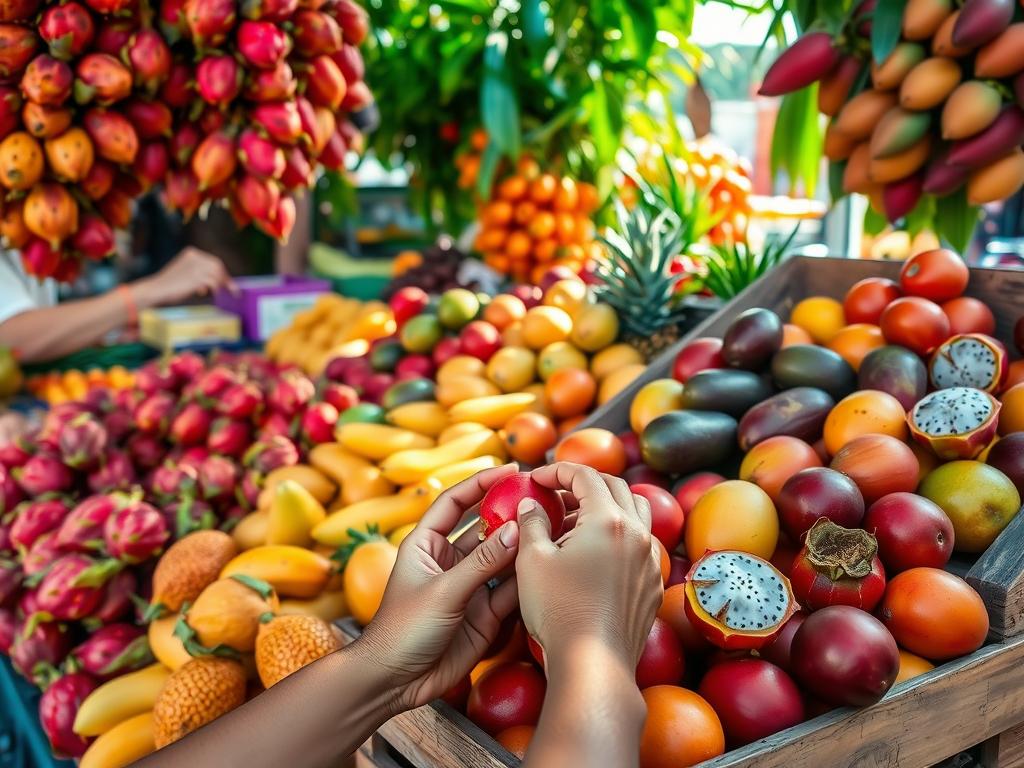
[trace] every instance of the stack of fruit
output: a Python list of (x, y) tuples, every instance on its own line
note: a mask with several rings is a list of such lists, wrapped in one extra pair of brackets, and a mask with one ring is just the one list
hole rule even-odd
[[(80, 755), (82, 766), (126, 765), (179, 739), (225, 713), (309, 663), (341, 647), (339, 634), (324, 618), (289, 604), (296, 602), (281, 597), (311, 590), (315, 581), (327, 582), (327, 560), (314, 575), (310, 551), (304, 572), (283, 562), (268, 570), (273, 582), (252, 574), (266, 570), (265, 560), (253, 561), (247, 553), (239, 554), (232, 537), (222, 531), (209, 530), (192, 533), (171, 546), (157, 564), (152, 577), (152, 612), (165, 615), (150, 625), (148, 639), (156, 662), (102, 684), (82, 673), (66, 675), (44, 694), (41, 707), (44, 726), (48, 719), (58, 724), (56, 746), (67, 754)], [(135, 636), (145, 643), (140, 629)]]
[[(0, 445), (0, 646), (23, 675), (43, 687), (65, 673), (79, 670), (73, 681), (104, 679), (144, 663), (149, 652), (135, 625), (135, 596), (146, 596), (151, 565), (167, 544), (197, 529), (231, 527), (257, 504), (266, 481), (277, 469), (298, 463), (304, 449), (332, 439), (338, 409), (326, 400), (317, 400), (313, 382), (297, 371), (280, 369), (256, 354), (222, 355), (209, 361), (191, 352), (139, 368), (133, 387), (115, 392), (101, 387), (90, 390), (85, 401), (71, 401), (52, 407), (38, 432), (19, 442)], [(85, 745), (80, 740), (73, 751), (45, 721), (54, 746), (77, 757)]]
[(270, 360), (283, 365), (296, 365), (312, 376), (319, 376), (328, 360), (340, 355), (362, 354), (367, 351), (369, 342), (392, 335), (395, 331), (395, 323), (391, 312), (385, 304), (377, 301), (364, 302), (326, 292), (319, 297), (313, 307), (295, 315), (290, 325), (276, 332), (267, 340), (264, 350)]
[(809, 32), (781, 55), (765, 77), (760, 93), (779, 96), (818, 82), (819, 111), (833, 118), (825, 136), (825, 154), (834, 162), (842, 164), (843, 191), (868, 194), (875, 209), (893, 222), (913, 211), (923, 194), (945, 197), (965, 187), (967, 200), (976, 205), (1005, 199), (1024, 186), (1024, 62), (1019, 53), (1024, 36), (1024, 23), (1014, 23), (1015, 4), (1006, 0), (968, 0), (959, 6), (947, 0), (912, 0), (904, 6), (901, 37), (883, 60), (866, 61), (862, 39), (871, 35), (874, 2), (867, 1), (849, 18), (845, 31), (835, 37), (824, 31)]
[(430, 293), (439, 293), (450, 288), (459, 287), (475, 288), (473, 285), (466, 285), (459, 282), (459, 271), (467, 255), (458, 249), (450, 239), (444, 238), (422, 251), (405, 251), (398, 254), (393, 263), (393, 278), (381, 293), (381, 298), (387, 301), (398, 291), (404, 288), (413, 287), (421, 288)]
[(311, 185), (316, 164), (339, 170), (347, 149), (359, 145), (359, 133), (343, 115), (366, 106), (373, 99), (362, 80), (363, 66), (357, 46), (367, 36), (366, 12), (349, 0), (299, 8), (295, 0), (247, 6), (238, 22), (234, 2), (222, 0), (167, 0), (153, 8), (124, 0), (55, 3), (23, 0), (8, 5), (0, 15), (0, 66), (8, 83), (0, 92), (0, 184), (8, 194), (0, 224), (0, 232), (9, 246), (20, 249), (26, 269), (36, 276), (72, 280), (79, 272), (82, 258), (101, 259), (114, 251), (113, 230), (130, 224), (133, 199), (148, 189), (166, 183), (167, 203), (189, 216), (213, 200), (229, 203), (239, 223), (251, 221), (272, 236), (284, 239), (295, 222), (295, 205), (287, 193)]
[(85, 400), (92, 388), (104, 388), (117, 391), (133, 387), (134, 375), (122, 366), (117, 365), (105, 370), (96, 368), (85, 371), (74, 369), (61, 373), (55, 372), (30, 376), (25, 381), (25, 387), (30, 393), (52, 405), (77, 400)]

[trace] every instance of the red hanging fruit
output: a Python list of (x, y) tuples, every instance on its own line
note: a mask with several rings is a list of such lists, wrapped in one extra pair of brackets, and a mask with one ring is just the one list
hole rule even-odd
[(244, 95), (247, 100), (260, 102), (281, 101), (290, 99), (294, 96), (297, 89), (297, 83), (292, 69), (286, 61), (282, 60), (272, 69), (254, 70), (249, 72), (244, 85)]
[(42, 279), (48, 278), (53, 276), (59, 264), (62, 254), (59, 248), (54, 248), (47, 241), (33, 236), (24, 246), (21, 251), (22, 263), (27, 273)]
[(93, 142), (99, 156), (119, 165), (127, 165), (133, 162), (138, 150), (138, 137), (132, 124), (122, 115), (111, 110), (92, 108), (87, 111), (83, 118), (83, 124)]
[(175, 60), (172, 64), (167, 78), (161, 87), (158, 98), (172, 108), (181, 108), (188, 105), (192, 96), (192, 83), (193, 73), (191, 67), (183, 61)]
[(336, 111), (344, 100), (347, 90), (347, 86), (344, 76), (336, 63), (328, 55), (319, 55), (311, 61), (306, 83), (306, 93), (311, 101), (315, 104), (326, 106)]
[(276, 218), (280, 192), (275, 182), (269, 179), (262, 179), (248, 174), (243, 176), (237, 184), (236, 194), (242, 210), (249, 216), (258, 221), (272, 221)]
[(176, 168), (169, 171), (166, 177), (164, 187), (164, 199), (168, 207), (181, 212), (187, 222), (198, 210), (202, 202), (202, 197), (199, 187), (199, 182), (195, 175), (190, 168)]
[(260, 69), (273, 69), (287, 54), (290, 49), (290, 42), (287, 34), (273, 22), (244, 20), (238, 27), (236, 41), (239, 52), (250, 66)]
[(824, 32), (815, 32), (804, 35), (779, 56), (766, 74), (758, 93), (763, 96), (778, 96), (801, 89), (819, 80), (829, 73), (839, 62), (842, 53), (835, 46), (832, 36)]
[(169, 151), (166, 143), (162, 141), (153, 141), (142, 145), (133, 164), (133, 170), (137, 178), (147, 189), (162, 183), (169, 169), (170, 163)]
[(206, 103), (220, 107), (224, 107), (231, 103), (239, 94), (241, 88), (243, 73), (235, 60), (230, 54), (204, 57), (199, 63), (196, 70), (196, 87), (200, 96)]
[(199, 183), (199, 190), (203, 191), (229, 180), (234, 173), (237, 162), (236, 158), (234, 141), (225, 132), (216, 132), (207, 135), (197, 147), (191, 158), (191, 168)]
[(153, 93), (165, 79), (169, 76), (172, 62), (170, 49), (159, 32), (149, 27), (143, 27), (136, 32), (129, 41), (125, 54), (125, 59), (132, 69), (136, 86)]
[(125, 104), (122, 108), (125, 115), (135, 128), (140, 139), (148, 140), (170, 136), (173, 122), (173, 116), (169, 107), (161, 101), (135, 98)]
[(303, 9), (296, 12), (292, 18), (293, 28), (292, 33), (295, 45), (307, 58), (323, 54), (331, 55), (339, 51), (342, 45), (342, 31), (340, 25), (329, 15), (320, 11)]
[(276, 179), (281, 177), (285, 170), (285, 155), (281, 148), (252, 129), (246, 129), (240, 135), (238, 141), (238, 155), (241, 163), (246, 172), (256, 177)]
[(302, 124), (295, 102), (258, 103), (250, 111), (250, 116), (253, 122), (263, 129), (271, 139), (279, 143), (289, 145), (296, 143), (302, 134)]
[(345, 42), (355, 46), (360, 46), (365, 40), (369, 30), (368, 16), (365, 10), (352, 0), (339, 0), (330, 6), (330, 11), (342, 28)]
[(106, 195), (97, 202), (98, 211), (111, 227), (118, 229), (125, 229), (130, 225), (133, 213), (133, 198), (117, 189), (111, 189)]
[(192, 40), (200, 47), (214, 47), (223, 43), (234, 26), (236, 18), (236, 0), (186, 0), (184, 7), (185, 22)]
[(97, 158), (93, 163), (85, 177), (79, 184), (79, 188), (85, 193), (88, 198), (94, 201), (101, 199), (112, 189), (116, 175), (116, 171), (110, 163)]

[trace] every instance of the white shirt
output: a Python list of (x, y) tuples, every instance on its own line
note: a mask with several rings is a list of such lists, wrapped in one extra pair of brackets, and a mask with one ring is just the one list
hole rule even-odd
[(17, 251), (8, 250), (0, 252), (0, 323), (27, 310), (57, 305), (57, 286), (53, 279), (40, 280), (36, 277), (27, 275), (21, 263), (20, 256)]

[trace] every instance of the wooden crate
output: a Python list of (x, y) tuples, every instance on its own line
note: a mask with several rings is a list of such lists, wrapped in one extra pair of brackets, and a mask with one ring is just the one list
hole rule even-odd
[[(1024, 517), (1021, 513), (975, 563), (956, 561), (950, 568), (966, 577), (984, 598), (991, 618), (990, 643), (975, 653), (896, 686), (880, 703), (862, 709), (839, 709), (701, 764), (701, 768), (828, 768), (843, 766), (876, 766), (918, 768), (936, 764), (974, 748), (972, 764), (992, 768), (1024, 768)], [(602, 427), (618, 432), (628, 428), (628, 408), (636, 392), (649, 381), (669, 376), (673, 359), (680, 348), (698, 336), (721, 336), (737, 313), (752, 307), (768, 307), (787, 318), (794, 303), (809, 296), (822, 295), (841, 299), (850, 286), (867, 276), (897, 277), (899, 264), (869, 261), (795, 257), (755, 283), (652, 362), (644, 374), (580, 425)], [(380, 729), (375, 749), (386, 743), (417, 768), (512, 768), (520, 762), (464, 716), (443, 702), (437, 701), (393, 718)], [(1024, 272), (973, 269), (967, 294), (984, 300), (997, 315), (997, 336), (1008, 341), (1016, 318), (1024, 311)], [(348, 620), (341, 627), (350, 638), (358, 636), (359, 627)]]

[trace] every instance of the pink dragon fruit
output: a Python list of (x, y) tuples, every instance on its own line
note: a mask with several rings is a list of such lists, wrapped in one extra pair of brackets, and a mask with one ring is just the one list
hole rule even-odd
[(128, 615), (133, 605), (133, 600), (138, 588), (137, 576), (131, 570), (125, 569), (112, 576), (105, 586), (103, 599), (100, 605), (95, 609), (90, 618), (104, 624), (112, 623), (121, 619)]
[(246, 100), (260, 102), (287, 100), (294, 97), (298, 87), (298, 83), (296, 79), (292, 67), (283, 59), (273, 69), (259, 70), (253, 70), (248, 73), (243, 86), (243, 96)]
[(218, 398), (228, 389), (236, 383), (237, 377), (235, 373), (223, 366), (214, 366), (197, 378), (196, 393), (204, 398)]
[(293, 417), (299, 414), (303, 407), (312, 401), (315, 394), (315, 387), (312, 381), (302, 373), (292, 373), (281, 376), (272, 386), (267, 398), (267, 403), (270, 408), (289, 418)]
[(107, 445), (107, 432), (101, 423), (90, 414), (81, 414), (66, 425), (59, 435), (59, 442), (63, 463), (73, 468), (84, 471), (90, 471), (99, 464)]
[(293, 441), (283, 436), (274, 436), (267, 441), (255, 444), (246, 454), (244, 458), (245, 465), (265, 474), (280, 467), (296, 465), (299, 460), (299, 453)]
[(33, 456), (21, 467), (12, 471), (16, 480), (26, 494), (31, 497), (40, 496), (47, 493), (64, 493), (71, 489), (75, 480), (73, 472), (58, 459), (48, 454), (41, 453)]
[(135, 430), (135, 424), (131, 409), (113, 410), (103, 416), (102, 422), (110, 443), (119, 444), (131, 433)]
[(148, 434), (162, 435), (166, 433), (176, 404), (176, 398), (167, 391), (157, 391), (141, 402), (135, 410), (134, 418), (139, 430)]
[(301, 421), (301, 432), (306, 441), (314, 445), (334, 441), (334, 431), (339, 415), (337, 410), (332, 404), (321, 402), (309, 406), (303, 414)]
[(73, 758), (82, 757), (90, 741), (75, 733), (73, 729), (74, 721), (79, 708), (84, 700), (97, 686), (97, 681), (91, 676), (83, 672), (74, 672), (60, 677), (47, 687), (39, 702), (39, 718), (43, 729), (55, 753), (59, 756)]
[(16, 440), (8, 442), (0, 443), (0, 465), (9, 470), (23, 466), (29, 459), (32, 455), (23, 442)]
[(183, 384), (193, 380), (204, 373), (206, 366), (204, 358), (199, 354), (193, 351), (184, 351), (173, 356), (167, 362), (167, 367), (169, 371), (176, 379), (179, 384)]
[(292, 422), (288, 417), (278, 412), (272, 412), (265, 415), (265, 417), (261, 420), (257, 437), (259, 441), (267, 441), (272, 438), (277, 436), (290, 437), (292, 432)]
[(150, 394), (159, 391), (171, 392), (176, 390), (177, 380), (174, 374), (169, 370), (167, 366), (158, 362), (150, 362), (136, 370), (135, 387), (145, 393)]
[(259, 388), (254, 384), (247, 382), (228, 387), (218, 399), (216, 408), (220, 414), (235, 419), (246, 419), (253, 415), (263, 405), (263, 395)]
[(167, 461), (154, 470), (149, 482), (149, 490), (157, 498), (171, 499), (190, 494), (196, 489), (198, 477), (195, 467), (188, 465), (182, 465), (177, 462)]
[(101, 603), (103, 596), (103, 587), (119, 566), (115, 561), (98, 562), (77, 552), (60, 557), (44, 575), (36, 590), (37, 610), (59, 621), (77, 621), (90, 615)]
[(0, 608), (0, 654), (9, 655), (12, 646), (14, 642), (17, 622), (14, 611), (4, 608)]
[(235, 494), (236, 499), (241, 507), (246, 510), (251, 511), (257, 508), (259, 498), (263, 485), (263, 475), (258, 470), (250, 469), (243, 474), (242, 480), (236, 489)]
[(258, 177), (275, 179), (280, 178), (285, 168), (285, 155), (281, 148), (252, 129), (246, 129), (240, 135), (238, 141), (238, 153), (242, 165), (248, 173)]
[(42, 622), (36, 624), (26, 636), (23, 627), (19, 625), (15, 631), (15, 640), (10, 650), (11, 661), (19, 673), (28, 680), (41, 686), (56, 676), (56, 668), (67, 656), (70, 646), (70, 639), (66, 628), (55, 622)]
[(57, 530), (56, 543), (64, 551), (85, 553), (102, 549), (104, 545), (103, 531), (106, 520), (118, 507), (129, 502), (126, 497), (115, 494), (98, 494), (86, 498), (77, 504), (65, 518)]
[(49, 45), (51, 55), (59, 59), (68, 60), (79, 56), (87, 49), (95, 34), (95, 25), (89, 11), (77, 2), (69, 2), (62, 5), (49, 7), (43, 14), (39, 21), (38, 30), (40, 35)]
[(154, 468), (160, 464), (166, 453), (165, 447), (161, 440), (155, 435), (137, 432), (127, 440), (126, 451), (132, 458), (136, 467), (146, 470)]
[(169, 437), (172, 442), (182, 446), (193, 446), (205, 442), (209, 432), (210, 424), (212, 420), (210, 412), (197, 403), (187, 403), (178, 413), (171, 422)]
[(152, 657), (147, 639), (142, 628), (126, 623), (116, 623), (102, 627), (94, 632), (90, 637), (71, 651), (71, 656), (83, 671), (101, 680), (106, 680), (136, 669), (151, 663)]
[(184, 449), (180, 449), (176, 456), (176, 460), (183, 466), (188, 466), (197, 471), (200, 465), (209, 457), (210, 453), (208, 449), (203, 445), (195, 445)]
[(238, 27), (236, 39), (239, 52), (249, 65), (258, 69), (273, 69), (289, 52), (291, 45), (287, 34), (274, 22), (245, 20)]
[(8, 469), (0, 464), (0, 517), (12, 510), (24, 499), (24, 495), (21, 489)]
[(239, 478), (239, 468), (230, 458), (214, 455), (206, 459), (199, 467), (199, 487), (204, 499), (221, 499), (229, 496), (233, 493)]
[(236, 60), (231, 55), (217, 55), (204, 57), (197, 66), (196, 77), (197, 90), (200, 96), (206, 103), (219, 107), (225, 107), (237, 97), (241, 89), (243, 74)]
[(90, 475), (88, 481), (88, 487), (94, 493), (105, 493), (116, 490), (127, 491), (138, 481), (130, 457), (122, 450), (111, 450), (107, 454), (101, 467)]
[(50, 531), (39, 536), (25, 553), (22, 559), (22, 568), (26, 577), (37, 577), (48, 569), (63, 553), (57, 545), (56, 537), (57, 531)]
[(138, 502), (117, 510), (106, 520), (104, 531), (107, 552), (113, 557), (127, 563), (139, 563), (159, 554), (170, 535), (163, 515), (155, 507), (143, 502)]
[(21, 567), (15, 560), (0, 556), (0, 606), (8, 606), (14, 602), (20, 593), (23, 579), (23, 572)]
[(296, 146), (288, 149), (286, 156), (286, 161), (284, 170), (280, 177), (281, 184), (288, 190), (310, 187), (313, 171), (313, 167), (300, 147)]
[(299, 6), (299, 0), (242, 0), (242, 16), (248, 19), (272, 21), (280, 22), (289, 19)]
[(241, 457), (252, 442), (250, 426), (247, 422), (225, 418), (221, 418), (214, 421), (207, 442), (207, 447), (212, 453), (225, 455), (236, 459)]
[(297, 143), (302, 134), (302, 122), (296, 106), (292, 100), (283, 102), (269, 102), (257, 104), (250, 110), (250, 118), (262, 128), (273, 141), (286, 145), (292, 145)]
[[(94, 416), (100, 416), (108, 413), (112, 411), (114, 407), (114, 397), (112, 391), (104, 387), (93, 387), (88, 390), (83, 401)], [(99, 219), (99, 217), (92, 217), (92, 219)]]
[(17, 548), (23, 551), (29, 549), (40, 536), (48, 532), (56, 530), (61, 524), (70, 509), (63, 500), (55, 498), (23, 503), (18, 509), (10, 529), (10, 542)]
[(236, 18), (236, 0), (186, 0), (184, 7), (184, 18), (191, 38), (200, 48), (215, 47), (226, 41), (229, 32), (234, 26)]

